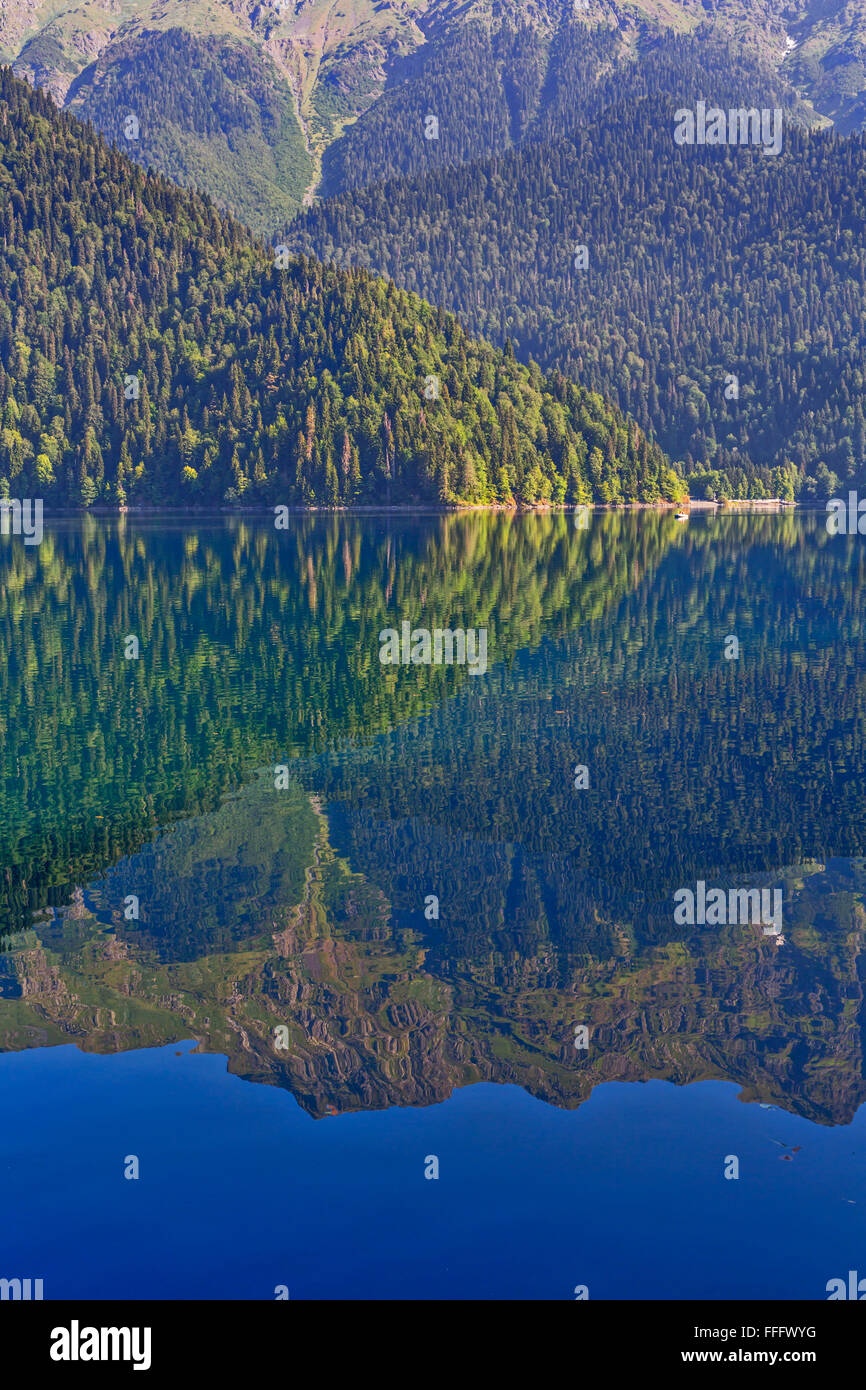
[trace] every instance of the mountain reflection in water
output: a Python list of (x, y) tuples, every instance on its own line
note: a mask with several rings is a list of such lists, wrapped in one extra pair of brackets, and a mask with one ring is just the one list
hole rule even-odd
[[(55, 526), (37, 552), (0, 542), (3, 739), (0, 1048), (7, 1052), (71, 1042), (104, 1054), (194, 1039), (241, 1077), (289, 1089), (311, 1115), (433, 1104), (478, 1081), (513, 1083), (555, 1106), (576, 1107), (604, 1080), (736, 1081), (745, 1095), (826, 1125), (850, 1123), (863, 1095), (864, 764), (863, 557), (859, 538), (829, 537), (820, 516), (699, 516), (684, 530), (668, 515), (598, 515), (584, 532), (567, 516), (480, 516), (417, 518), (300, 518), (289, 533), (250, 521), (178, 526), (90, 520)], [(482, 678), (457, 667), (381, 667), (378, 633), (403, 622), (488, 629), (488, 671)], [(783, 890), (784, 941), (756, 925), (676, 926), (673, 893), (698, 882)], [(139, 635), (140, 660), (123, 659), (125, 634)], [(740, 660), (725, 660), (725, 638), (739, 636)], [(589, 787), (575, 790), (574, 765), (588, 766)], [(289, 766), (289, 787), (275, 789), (275, 765)], [(588, 1047), (574, 1046), (577, 1026), (588, 1029)]]

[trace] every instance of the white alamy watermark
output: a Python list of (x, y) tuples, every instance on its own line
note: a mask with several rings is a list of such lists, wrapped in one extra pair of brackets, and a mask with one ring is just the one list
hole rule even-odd
[(674, 895), (674, 920), (677, 925), (712, 925), (743, 924), (763, 925), (778, 931), (782, 928), (782, 889), (732, 888), (726, 891), (720, 888), (707, 888), (705, 881), (697, 881), (696, 892), (689, 888), (678, 889)]
[(134, 1371), (147, 1370), (151, 1367), (152, 1330), (147, 1327), (110, 1327), (80, 1326), (78, 1320), (72, 1320), (70, 1327), (57, 1326), (52, 1330), (49, 1354), (52, 1361), (115, 1361), (131, 1362)]
[(827, 501), (826, 506), (827, 513), (826, 528), (830, 535), (846, 535), (866, 534), (866, 498), (858, 501), (858, 493), (853, 490), (848, 493), (848, 499), (834, 498)]
[(866, 1301), (866, 1278), (859, 1278), (857, 1270), (849, 1270), (847, 1284), (844, 1278), (837, 1277), (829, 1280), (825, 1286), (828, 1296), (828, 1301), (848, 1300), (857, 1301)]
[(0, 498), (0, 535), (8, 535), (23, 536), (26, 545), (40, 545), (43, 537), (43, 499), (24, 499)]
[(34, 1279), (28, 1278), (5, 1278), (0, 1278), (0, 1301), (41, 1301), (44, 1296), (43, 1289), (45, 1281), (41, 1278)]
[(782, 146), (783, 108), (733, 108), (726, 111), (717, 107), (707, 108), (706, 102), (698, 101), (695, 109), (681, 108), (675, 112), (674, 140), (677, 145), (747, 145), (760, 146), (767, 155), (779, 155)]
[(487, 629), (441, 629), (413, 628), (408, 621), (403, 621), (399, 634), (396, 628), (383, 629), (379, 635), (379, 660), (382, 665), (443, 665), (466, 665), (471, 675), (483, 675), (487, 668)]

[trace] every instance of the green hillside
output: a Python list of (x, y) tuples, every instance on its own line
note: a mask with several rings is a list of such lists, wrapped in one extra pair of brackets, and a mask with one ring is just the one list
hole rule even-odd
[(683, 485), (656, 445), (615, 409), (572, 383), (468, 338), (454, 317), (364, 272), (341, 272), (299, 259), (285, 260), (203, 199), (150, 175), (5, 70), (0, 78), (0, 421), (0, 494), (43, 497), (53, 504), (125, 503), (334, 505), (367, 502), (520, 503), (677, 498)]
[[(446, 123), (456, 156), (449, 166), (402, 177), (394, 165), (412, 163), (374, 112), (353, 128), (350, 167), (394, 175), (330, 199), (310, 210), (289, 229), (294, 249), (342, 264), (362, 264), (460, 314), (467, 326), (495, 343), (512, 340), (518, 357), (567, 372), (621, 406), (692, 472), (692, 490), (720, 495), (832, 495), (838, 486), (866, 482), (866, 426), (862, 405), (862, 356), (866, 333), (866, 264), (861, 237), (866, 213), (866, 147), (863, 136), (806, 131), (803, 113), (769, 69), (721, 45), (670, 37), (654, 40), (644, 63), (618, 66), (615, 38), (592, 35), (579, 23), (557, 35), (556, 73), (528, 142), (467, 163), (459, 154), (475, 114), (475, 91), (453, 88)], [(781, 151), (768, 158), (762, 148), (675, 144), (675, 112), (701, 101), (723, 108), (781, 109)], [(466, 30), (466, 71), (484, 68), (490, 40)], [(403, 124), (419, 128), (424, 102), (411, 106), (407, 95)], [(584, 267), (574, 261), (578, 246), (587, 248)], [(608, 65), (608, 75), (593, 83), (590, 75)]]

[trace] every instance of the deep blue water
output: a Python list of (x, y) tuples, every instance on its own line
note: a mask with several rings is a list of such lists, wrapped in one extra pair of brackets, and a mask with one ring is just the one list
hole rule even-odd
[[(267, 1299), (284, 1283), (291, 1298), (572, 1299), (576, 1285), (587, 1285), (590, 1298), (826, 1298), (826, 1281), (863, 1264), (866, 1218), (862, 1179), (866, 1126), (862, 1109), (851, 1126), (824, 1128), (776, 1110), (739, 1103), (734, 1085), (709, 1081), (682, 1088), (661, 1082), (600, 1085), (578, 1112), (558, 1111), (513, 1086), (478, 1085), (458, 1091), (445, 1104), (311, 1120), (283, 1091), (252, 1086), (226, 1073), (224, 1058), (193, 1054), (190, 1043), (109, 1057), (86, 1055), (66, 1046), (0, 1059), (4, 1109), (2, 1169), (16, 1192), (2, 1237), (3, 1267), (18, 1273), (44, 1272), (46, 1297), (89, 1297)], [(123, 1178), (123, 1160), (133, 1152), (141, 1159), (138, 1181)], [(740, 1180), (724, 1179), (724, 1159), (739, 1156)], [(439, 1180), (424, 1179), (425, 1158), (439, 1156)], [(789, 1164), (774, 1140), (802, 1150)]]

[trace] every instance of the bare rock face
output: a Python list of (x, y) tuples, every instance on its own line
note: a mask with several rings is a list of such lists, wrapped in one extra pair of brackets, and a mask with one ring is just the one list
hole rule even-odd
[(0, 0), (0, 57), (7, 62), (17, 55), (24, 40), (38, 25), (40, 12), (44, 9), (42, 0)]
[(50, 93), (57, 106), (63, 107), (70, 82), (55, 71), (40, 64), (27, 64), (19, 61), (15, 63), (14, 68), (15, 74), (35, 87), (42, 88)]

